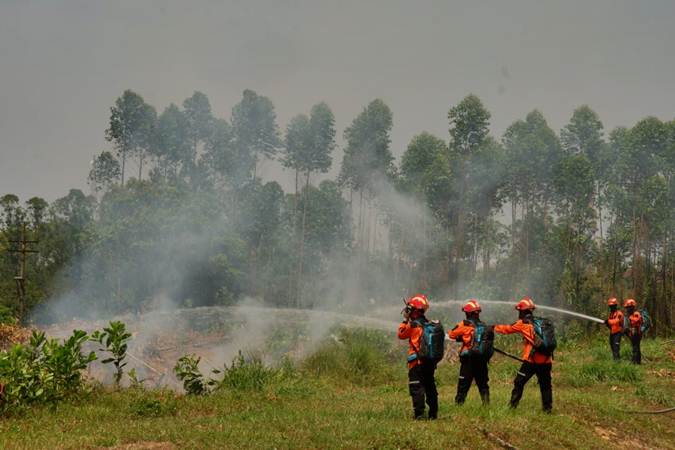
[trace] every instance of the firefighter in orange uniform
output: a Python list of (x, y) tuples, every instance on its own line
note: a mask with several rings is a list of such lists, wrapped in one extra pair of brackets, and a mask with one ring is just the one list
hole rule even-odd
[(624, 316), (622, 311), (618, 310), (618, 302), (616, 298), (610, 298), (607, 303), (609, 308), (609, 315), (605, 322), (610, 331), (609, 341), (614, 361), (620, 361), (620, 347), (621, 337), (623, 333), (624, 321)]
[(516, 408), (522, 396), (525, 385), (533, 375), (537, 376), (541, 394), (543, 410), (549, 414), (552, 410), (553, 399), (551, 378), (552, 360), (551, 356), (538, 353), (533, 347), (535, 336), (533, 312), (535, 308), (534, 302), (528, 297), (524, 297), (517, 303), (516, 308), (519, 313), (519, 319), (511, 325), (495, 325), (494, 329), (495, 333), (504, 334), (519, 333), (523, 338), (522, 364), (515, 379), (510, 402), (511, 408)]
[(437, 418), (438, 408), (438, 395), (434, 376), (436, 367), (436, 362), (424, 360), (417, 357), (421, 344), (423, 329), (422, 324), (427, 322), (425, 314), (429, 307), (429, 303), (426, 297), (420, 293), (407, 300), (403, 320), (398, 329), (398, 338), (402, 340), (408, 339), (409, 343), (408, 358), (408, 365), (409, 391), (412, 401), (415, 419), (423, 419), (425, 409), (425, 399), (429, 409), (428, 418), (433, 420)]
[[(464, 403), (472, 382), (475, 379), (483, 404), (489, 405), (488, 364), (490, 355), (477, 354), (475, 347), (476, 339), (483, 338), (489, 329), (480, 320), (479, 315), (481, 311), (480, 305), (475, 299), (471, 299), (463, 306), (462, 311), (466, 314), (466, 319), (458, 323), (448, 334), (449, 338), (462, 343), (460, 350), (460, 371), (455, 402), (459, 405)], [(477, 330), (479, 330), (482, 336), (476, 337)]]
[(625, 333), (631, 342), (632, 348), (632, 364), (641, 364), (641, 348), (640, 348), (643, 330), (643, 319), (641, 313), (636, 310), (637, 305), (635, 299), (626, 299), (624, 302), (624, 307), (626, 311), (627, 320), (624, 320), (625, 324)]

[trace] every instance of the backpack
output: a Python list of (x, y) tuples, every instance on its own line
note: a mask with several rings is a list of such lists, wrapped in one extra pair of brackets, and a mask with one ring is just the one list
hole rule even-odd
[(472, 341), (468, 351), (463, 353), (465, 354), (482, 358), (488, 362), (494, 354), (494, 349), (493, 345), (494, 339), (494, 332), (493, 328), (487, 326), (482, 322), (475, 323), (470, 321), (469, 322), (474, 329), (472, 337)]
[(557, 343), (555, 335), (555, 328), (553, 322), (547, 318), (534, 318), (532, 322), (535, 332), (533, 344), (533, 349), (538, 353), (548, 356), (552, 356), (555, 349), (556, 349)]
[(641, 313), (643, 323), (642, 324), (640, 331), (641, 334), (645, 334), (644, 333), (651, 328), (653, 322), (646, 308), (645, 308), (641, 310), (640, 311), (640, 315)]
[(423, 332), (420, 341), (420, 347), (417, 352), (417, 358), (437, 363), (443, 359), (444, 355), (445, 333), (442, 324), (437, 320), (431, 321), (418, 321), (417, 324), (423, 328)]

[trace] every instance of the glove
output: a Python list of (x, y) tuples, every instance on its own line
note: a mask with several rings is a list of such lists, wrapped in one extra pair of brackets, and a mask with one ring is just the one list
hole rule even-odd
[(606, 319), (605, 318), (604, 323), (608, 328), (609, 326), (609, 324), (608, 319)]

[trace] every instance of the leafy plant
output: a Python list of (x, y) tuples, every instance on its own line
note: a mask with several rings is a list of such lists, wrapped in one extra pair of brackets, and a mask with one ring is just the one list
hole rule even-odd
[(205, 380), (198, 366), (201, 358), (193, 354), (191, 355), (185, 355), (179, 358), (174, 368), (174, 371), (179, 381), (183, 382), (183, 387), (187, 394), (192, 395), (201, 395), (207, 393), (208, 391), (209, 382)]
[(127, 331), (124, 323), (120, 321), (111, 321), (108, 327), (104, 327), (103, 331), (98, 330), (92, 334), (91, 339), (102, 345), (101, 351), (106, 351), (112, 355), (101, 361), (104, 364), (114, 363), (115, 369), (114, 381), (116, 385), (119, 386), (124, 372), (124, 368), (127, 364), (125, 361), (127, 355), (128, 343), (132, 335)]
[(81, 388), (83, 383), (82, 372), (88, 364), (96, 359), (96, 353), (82, 354), (82, 346), (89, 336), (84, 331), (74, 330), (72, 336), (60, 343), (54, 339), (48, 339), (44, 332), (38, 331), (33, 332), (27, 344), (18, 344), (8, 351), (0, 353), (0, 382), (5, 388), (0, 405), (4, 410), (35, 403), (53, 403), (69, 395), (77, 393)]

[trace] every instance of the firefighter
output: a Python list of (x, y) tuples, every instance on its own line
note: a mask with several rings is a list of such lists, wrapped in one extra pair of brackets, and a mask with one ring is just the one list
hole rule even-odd
[(548, 413), (552, 412), (553, 397), (551, 379), (552, 357), (541, 353), (534, 350), (533, 345), (535, 337), (535, 332), (533, 322), (533, 313), (535, 306), (533, 300), (528, 297), (523, 297), (515, 307), (519, 314), (518, 320), (511, 325), (495, 325), (494, 332), (501, 334), (508, 334), (519, 333), (523, 338), (523, 350), (521, 358), (523, 362), (515, 378), (510, 403), (511, 408), (516, 408), (522, 396), (524, 387), (533, 375), (536, 375), (540, 388), (543, 410)]
[(643, 330), (643, 319), (641, 313), (636, 310), (637, 305), (635, 299), (626, 299), (624, 302), (624, 307), (626, 311), (627, 320), (625, 320), (625, 327), (624, 332), (631, 342), (632, 348), (632, 358), (631, 360), (633, 364), (641, 364), (641, 351), (640, 347)]
[(618, 309), (618, 302), (616, 298), (610, 298), (607, 302), (609, 309), (609, 315), (604, 324), (609, 328), (610, 332), (609, 338), (609, 342), (614, 361), (620, 361), (620, 347), (621, 337), (623, 333), (624, 321), (624, 317), (623, 312)]
[(404, 312), (404, 319), (399, 326), (397, 335), (400, 340), (408, 339), (409, 343), (408, 360), (408, 366), (409, 392), (411, 397), (415, 419), (424, 419), (425, 401), (428, 406), (428, 419), (437, 419), (438, 405), (438, 397), (435, 379), (436, 362), (416, 357), (421, 345), (423, 329), (422, 324), (428, 321), (425, 314), (429, 307), (428, 299), (423, 294), (417, 294), (407, 300)]
[[(484, 338), (486, 333), (489, 329), (480, 320), (479, 315), (481, 311), (481, 306), (475, 299), (471, 299), (463, 306), (462, 310), (467, 317), (447, 333), (450, 339), (462, 343), (460, 350), (460, 369), (455, 402), (459, 405), (463, 405), (473, 380), (475, 380), (484, 406), (489, 404), (488, 365), (489, 356), (478, 353), (476, 349), (476, 339)], [(481, 336), (476, 336), (477, 329), (481, 330)]]

